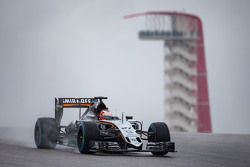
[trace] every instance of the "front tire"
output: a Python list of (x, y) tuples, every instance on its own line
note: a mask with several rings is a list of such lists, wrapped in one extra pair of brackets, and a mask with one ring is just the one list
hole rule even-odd
[[(154, 122), (156, 123), (152, 123), (149, 127), (148, 131), (149, 133), (153, 133), (153, 134), (148, 136), (148, 142), (166, 142), (170, 141), (170, 134), (168, 126), (163, 122)], [(165, 155), (169, 152), (165, 151), (163, 152), (150, 152), (154, 155), (159, 156), (161, 156)]]
[(99, 138), (99, 130), (97, 124), (94, 122), (82, 122), (81, 126), (79, 128), (77, 138), (77, 144), (79, 152), (83, 154), (88, 154), (93, 153), (95, 152), (90, 151), (90, 141), (98, 140)]
[(56, 123), (54, 118), (38, 118), (35, 125), (34, 134), (35, 143), (38, 149), (39, 148), (46, 148), (51, 149), (55, 148), (57, 141), (59, 133), (58, 130)]

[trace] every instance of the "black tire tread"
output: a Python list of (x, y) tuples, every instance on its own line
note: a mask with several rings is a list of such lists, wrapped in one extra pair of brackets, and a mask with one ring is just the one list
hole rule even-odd
[[(149, 127), (148, 132), (154, 132), (154, 134), (150, 136), (149, 135), (148, 142), (167, 142), (171, 140), (170, 135), (169, 129), (167, 125), (163, 122), (154, 122), (156, 123), (152, 123)], [(158, 156), (167, 154), (169, 152), (152, 152), (152, 154)]]
[(152, 136), (153, 137), (149, 139), (153, 142), (163, 142), (170, 141), (170, 133), (167, 125), (165, 124), (167, 123), (161, 122), (154, 122), (156, 123), (152, 123), (149, 128), (149, 132), (151, 128), (155, 134), (156, 135)]
[[(54, 118), (44, 117), (42, 118), (38, 118), (36, 122), (35, 128), (34, 132), (35, 131), (34, 135), (35, 141), (35, 145), (36, 143), (37, 148), (46, 148), (51, 149), (55, 148), (57, 140), (58, 134), (59, 136), (58, 130), (55, 119)], [(36, 138), (36, 131), (39, 130), (39, 138)]]

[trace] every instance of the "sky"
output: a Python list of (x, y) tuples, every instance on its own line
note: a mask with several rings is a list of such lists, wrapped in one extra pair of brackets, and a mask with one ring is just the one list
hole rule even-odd
[[(54, 97), (82, 97), (109, 96), (107, 103), (114, 115), (119, 115), (123, 112), (127, 115), (134, 115), (134, 119), (143, 120), (146, 127), (154, 121), (164, 121), (164, 107), (163, 42), (143, 41), (138, 39), (138, 31), (144, 28), (144, 22), (140, 19), (133, 19), (127, 20), (122, 17), (128, 14), (149, 11), (171, 11), (184, 12), (197, 15), (202, 19), (203, 24), (211, 110), (213, 133), (250, 133), (250, 88), (250, 78), (248, 74), (250, 61), (249, 53), (250, 27), (250, 1), (237, 0), (221, 0), (215, 1), (201, 0), (149, 0), (139, 1), (129, 0), (125, 1), (109, 0), (104, 1), (90, 0), (46, 0), (42, 1), (32, 0), (0, 0), (0, 126), (10, 126), (33, 127), (37, 118), (47, 116), (54, 117)], [(66, 122), (76, 119), (78, 112), (69, 110), (65, 114)]]

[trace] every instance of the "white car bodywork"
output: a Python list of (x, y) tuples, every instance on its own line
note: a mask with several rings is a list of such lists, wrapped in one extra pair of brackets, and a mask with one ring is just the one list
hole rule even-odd
[[(133, 127), (130, 122), (126, 121), (118, 120), (114, 120), (110, 121), (108, 120), (106, 120), (102, 122), (105, 122), (115, 125), (120, 131), (123, 136), (124, 140), (136, 147), (140, 147), (142, 144), (142, 142), (140, 142), (136, 139), (141, 137), (136, 133), (136, 131)], [(126, 140), (128, 139), (126, 139), (127, 137), (130, 141), (130, 142)]]

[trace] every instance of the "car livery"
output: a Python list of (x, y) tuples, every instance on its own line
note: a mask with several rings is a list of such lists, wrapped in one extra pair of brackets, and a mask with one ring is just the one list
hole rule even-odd
[[(175, 143), (170, 141), (170, 133), (167, 125), (163, 122), (155, 122), (150, 125), (147, 131), (142, 130), (143, 126), (142, 122), (134, 120), (132, 116), (126, 116), (124, 120), (123, 113), (121, 118), (112, 115), (103, 101), (106, 97), (95, 97), (93, 98), (55, 98), (55, 117), (53, 118), (45, 117), (37, 119), (34, 131), (34, 137), (37, 148), (55, 148), (57, 144), (72, 147), (77, 147), (80, 153), (85, 154), (100, 152), (110, 152), (114, 153), (119, 152), (150, 152), (156, 156), (161, 156), (166, 154), (169, 152), (175, 152)], [(63, 114), (65, 108), (79, 108), (79, 119), (66, 125), (61, 125), (61, 121)]]

